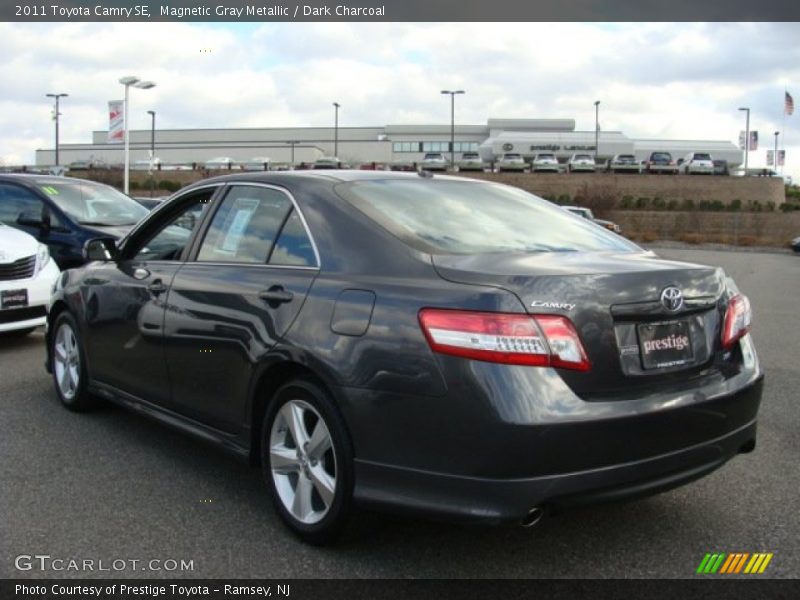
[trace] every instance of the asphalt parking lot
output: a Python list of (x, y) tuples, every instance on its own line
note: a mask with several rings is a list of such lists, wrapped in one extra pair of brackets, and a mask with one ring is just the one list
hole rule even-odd
[[(800, 388), (800, 321), (796, 312), (800, 289), (800, 256), (672, 248), (659, 251), (663, 256), (723, 266), (754, 303), (754, 339), (767, 375), (756, 452), (739, 457), (705, 479), (656, 497), (625, 504), (596, 507), (555, 516), (532, 529), (454, 525), (363, 512), (356, 515), (338, 546), (320, 549), (301, 544), (280, 524), (263, 491), (259, 472), (195, 440), (114, 406), (84, 416), (60, 408), (44, 366), (43, 332), (21, 339), (0, 341), (0, 577), (126, 576), (299, 578), (318, 577), (513, 577), (691, 577), (706, 552), (774, 552), (766, 574), (775, 578), (800, 576), (800, 434), (798, 395)], [(193, 571), (141, 571), (141, 566), (117, 572), (17, 571), (14, 557), (36, 554), (83, 560), (193, 561)]]

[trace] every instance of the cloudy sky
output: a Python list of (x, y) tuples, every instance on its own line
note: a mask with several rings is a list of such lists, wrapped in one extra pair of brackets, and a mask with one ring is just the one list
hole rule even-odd
[(634, 138), (714, 139), (735, 141), (745, 122), (739, 106), (751, 107), (751, 128), (760, 132), (761, 148), (750, 155), (750, 165), (763, 166), (777, 130), (786, 132), (787, 172), (800, 180), (800, 111), (783, 120), (784, 88), (800, 103), (800, 24), (726, 23), (651, 24), (321, 23), (233, 24), (195, 23), (102, 23), (20, 24), (0, 23), (0, 82), (0, 164), (34, 163), (35, 149), (53, 146), (50, 92), (69, 92), (62, 105), (61, 140), (65, 143), (90, 143), (92, 131), (107, 129), (107, 100), (123, 97), (119, 77), (132, 74), (158, 82), (156, 89), (131, 91), (131, 128), (149, 129), (147, 110), (156, 110), (159, 128), (332, 126), (332, 101), (341, 103), (340, 126), (437, 123), (449, 122), (449, 101), (438, 93), (444, 88), (466, 89), (467, 95), (457, 99), (457, 122), (483, 125), (487, 118), (574, 118), (578, 129), (594, 129), (594, 100), (601, 100), (601, 129), (621, 131)]

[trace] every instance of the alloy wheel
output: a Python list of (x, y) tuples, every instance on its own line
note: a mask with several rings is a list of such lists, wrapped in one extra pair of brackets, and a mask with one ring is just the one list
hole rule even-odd
[(269, 455), (270, 467), (275, 488), (282, 504), (292, 517), (301, 523), (308, 525), (317, 523), (325, 517), (334, 502), (337, 490), (337, 467), (332, 438), (328, 426), (318, 411), (307, 402), (296, 399), (287, 401), (277, 412), (271, 429)]

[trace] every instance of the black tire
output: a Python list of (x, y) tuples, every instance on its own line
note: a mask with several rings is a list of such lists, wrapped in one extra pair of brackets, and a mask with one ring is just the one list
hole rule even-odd
[(50, 353), (52, 364), (51, 368), (55, 390), (62, 404), (71, 411), (82, 412), (95, 408), (98, 404), (97, 398), (89, 394), (87, 387), (88, 381), (84, 351), (75, 319), (69, 312), (65, 311), (58, 316), (53, 324), (53, 334), (50, 339)]
[[(332, 544), (340, 533), (348, 518), (352, 505), (354, 478), (352, 445), (343, 419), (328, 393), (316, 384), (304, 379), (294, 379), (278, 389), (271, 400), (262, 425), (261, 438), (261, 455), (263, 476), (276, 510), (286, 525), (305, 542), (316, 545)], [(330, 445), (322, 454), (318, 453), (307, 443), (297, 444), (292, 426), (287, 423), (288, 413), (300, 415), (301, 429), (297, 435), (311, 441), (317, 436), (320, 420), (324, 424)], [(328, 495), (331, 476), (333, 492), (327, 500), (323, 494)], [(281, 461), (281, 452), (290, 458)], [(307, 497), (308, 501), (304, 503), (297, 497)], [(303, 446), (304, 452), (298, 452), (298, 446)]]

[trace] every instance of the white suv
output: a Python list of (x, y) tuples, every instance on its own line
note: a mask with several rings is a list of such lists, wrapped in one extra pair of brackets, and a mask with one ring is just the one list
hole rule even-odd
[(689, 152), (685, 157), (679, 168), (680, 172), (686, 174), (704, 174), (713, 175), (714, 171), (714, 166), (712, 158), (709, 153), (693, 152)]
[(60, 272), (54, 261), (50, 257), (47, 246), (38, 242), (34, 237), (24, 232), (0, 223), (0, 333), (13, 332), (19, 335), (26, 335), (37, 327), (45, 324), (47, 310), (49, 306), (51, 290)]

